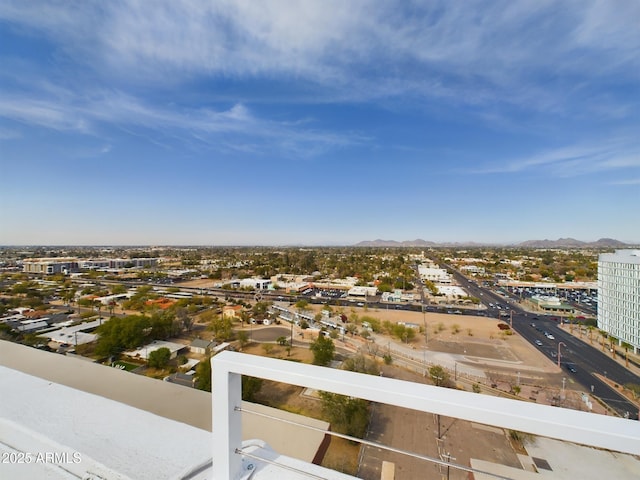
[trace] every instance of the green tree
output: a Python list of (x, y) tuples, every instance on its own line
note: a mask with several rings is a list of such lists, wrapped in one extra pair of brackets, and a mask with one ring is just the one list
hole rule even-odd
[(209, 357), (199, 363), (196, 368), (196, 388), (202, 390), (206, 391), (211, 392), (211, 366), (210, 357)]
[(248, 335), (246, 331), (238, 331), (237, 333), (237, 337), (239, 345), (239, 350), (242, 351), (243, 349), (247, 344), (249, 340)]
[(267, 312), (269, 306), (268, 302), (261, 301), (259, 302), (258, 302), (253, 306), (252, 310), (255, 315), (265, 315)]
[(432, 381), (435, 386), (442, 386), (446, 387), (450, 385), (450, 375), (444, 369), (441, 365), (435, 365), (429, 368), (429, 374)]
[(255, 397), (261, 388), (263, 383), (263, 379), (255, 377), (242, 375), (242, 399), (251, 402), (255, 402)]
[(309, 304), (309, 302), (308, 301), (303, 299), (304, 300), (300, 300), (295, 303), (295, 308), (299, 311), (301, 311), (306, 310)]
[(359, 438), (364, 438), (367, 430), (369, 419), (369, 403), (365, 400), (321, 391), (319, 393), (322, 403), (322, 408), (323, 412), (329, 419), (332, 425), (332, 429), (344, 434)]
[(124, 350), (136, 348), (142, 345), (150, 339), (151, 327), (151, 321), (147, 316), (135, 316), (115, 317), (108, 321), (103, 323), (97, 330), (98, 338), (96, 346), (96, 354), (104, 356), (118, 354)]
[(319, 365), (326, 366), (332, 361), (334, 356), (335, 348), (333, 341), (323, 335), (319, 335), (317, 339), (310, 344), (310, 348), (313, 354), (313, 365)]
[(398, 324), (392, 325), (391, 331), (395, 337), (407, 343), (415, 337), (415, 331), (411, 328), (404, 325)]
[(190, 332), (194, 322), (194, 318), (188, 314), (188, 310), (183, 307), (180, 307), (175, 309), (176, 318), (180, 326), (186, 330)]
[(376, 362), (366, 358), (363, 354), (359, 354), (345, 360), (342, 366), (342, 369), (355, 372), (368, 374), (373, 375), (379, 375), (380, 371), (378, 364)]
[(233, 333), (233, 323), (231, 318), (219, 315), (212, 310), (209, 310), (200, 315), (200, 320), (209, 323), (209, 329), (212, 331), (215, 338), (220, 341), (226, 340), (232, 337)]
[(127, 289), (124, 285), (120, 284), (116, 284), (111, 287), (111, 293), (115, 295), (123, 294), (126, 293)]
[(170, 359), (171, 353), (169, 349), (165, 347), (153, 351), (149, 354), (148, 359), (148, 365), (151, 367), (160, 369), (165, 368), (168, 364)]

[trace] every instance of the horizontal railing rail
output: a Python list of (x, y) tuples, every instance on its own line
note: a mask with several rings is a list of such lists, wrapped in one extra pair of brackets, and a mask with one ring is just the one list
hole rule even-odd
[(238, 479), (242, 470), (242, 458), (237, 452), (242, 450), (241, 425), (241, 376), (245, 375), (344, 395), (450, 417), (625, 453), (637, 454), (640, 450), (640, 422), (618, 418), (530, 403), (404, 381), (385, 377), (374, 376), (233, 352), (222, 352), (212, 358), (213, 458), (214, 479)]

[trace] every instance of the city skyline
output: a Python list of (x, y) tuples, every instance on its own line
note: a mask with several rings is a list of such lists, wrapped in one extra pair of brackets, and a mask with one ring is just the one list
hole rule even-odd
[(211, 4), (184, 2), (86, 2), (76, 5), (7, 1), (0, 5), (0, 158), (4, 180), (0, 195), (0, 245), (346, 245), (377, 239), (496, 244), (568, 237), (590, 242), (606, 236), (630, 244), (640, 243), (640, 163), (640, 56), (640, 6), (631, 2), (430, 2), (428, 6), (375, 2), (218, 2)]

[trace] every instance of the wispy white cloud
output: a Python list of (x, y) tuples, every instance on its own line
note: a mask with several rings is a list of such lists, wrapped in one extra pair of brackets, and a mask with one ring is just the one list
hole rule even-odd
[[(630, 83), (640, 81), (640, 3), (634, 2), (532, 0), (515, 2), (508, 1), (436, 2), (412, 4), (370, 0), (305, 2), (230, 0), (203, 2), (173, 0), (164, 2), (87, 2), (67, 6), (36, 2), (6, 1), (0, 9), (0, 18), (36, 29), (53, 38), (62, 49), (103, 74), (149, 82), (174, 82), (202, 75), (235, 79), (304, 79), (310, 83), (310, 97), (352, 99), (398, 96), (445, 97), (473, 103), (504, 102), (539, 110), (562, 110), (574, 85), (582, 83), (587, 92), (591, 84), (605, 78)], [(618, 98), (611, 100), (617, 113), (631, 100)]]
[[(257, 117), (244, 105), (236, 104), (225, 110), (181, 108), (145, 104), (139, 99), (118, 91), (98, 91), (80, 96), (65, 95), (40, 99), (0, 95), (0, 117), (12, 119), (22, 123), (63, 131), (97, 135), (106, 126), (115, 126), (130, 134), (144, 136), (148, 139), (158, 136), (168, 137), (188, 143), (195, 140), (211, 147), (224, 147), (230, 150), (260, 150), (259, 146), (269, 145), (284, 155), (297, 155), (310, 156), (331, 149), (363, 142), (367, 139), (353, 132), (336, 133), (313, 129), (308, 123), (278, 122)], [(167, 146), (166, 141), (155, 139), (156, 144)]]
[[(312, 2), (221, 0), (213, 3), (183, 0), (148, 3), (143, 1), (85, 2), (78, 4), (10, 1), (0, 3), (0, 19), (17, 30), (47, 36), (55, 50), (51, 61), (73, 66), (82, 80), (69, 73), (48, 80), (22, 60), (9, 59), (11, 67), (0, 74), (7, 86), (0, 100), (0, 116), (61, 131), (92, 132), (96, 125), (111, 124), (137, 135), (154, 138), (154, 131), (186, 141), (239, 150), (259, 151), (265, 143), (296, 154), (311, 155), (332, 148), (365, 141), (358, 133), (316, 130), (307, 118), (270, 119), (256, 116), (241, 98), (227, 99), (228, 109), (157, 103), (152, 97), (165, 86), (218, 79), (248, 82), (297, 82), (296, 101), (344, 103), (388, 99), (413, 104), (415, 99), (444, 100), (446, 104), (480, 106), (475, 118), (505, 127), (513, 118), (499, 106), (509, 104), (527, 110), (556, 114), (571, 111), (571, 116), (632, 119), (640, 104), (638, 97), (593, 86), (600, 81), (614, 81), (635, 90), (640, 80), (640, 4), (630, 2), (615, 3), (597, 0), (556, 2), (551, 0), (410, 4), (396, 4), (375, 0), (327, 0)], [(572, 172), (571, 166), (597, 165), (615, 169), (620, 157), (598, 147), (573, 147), (556, 150), (483, 169), (514, 172), (539, 166)], [(269, 102), (269, 96), (256, 95), (260, 101)], [(215, 87), (211, 87), (210, 97), (217, 100)]]
[(39, 100), (23, 96), (14, 96), (0, 95), (0, 117), (9, 118), (25, 124), (36, 125), (60, 131), (69, 131), (73, 130), (85, 133), (89, 130), (85, 120), (75, 112), (63, 105), (58, 104), (45, 100)]
[(632, 171), (640, 169), (640, 143), (635, 139), (618, 139), (614, 140), (604, 140), (598, 144), (576, 145), (546, 150), (527, 157), (522, 157), (501, 162), (496, 162), (490, 165), (479, 166), (466, 170), (465, 173), (472, 174), (488, 174), (501, 173), (505, 174), (535, 171), (557, 177), (570, 177), (624, 169), (628, 169)]
[(609, 185), (640, 185), (640, 178), (634, 178), (632, 179), (628, 179), (615, 181), (609, 182)]

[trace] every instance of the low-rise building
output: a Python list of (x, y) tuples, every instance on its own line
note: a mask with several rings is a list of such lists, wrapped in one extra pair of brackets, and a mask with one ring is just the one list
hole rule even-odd
[(367, 297), (368, 296), (372, 297), (378, 294), (378, 287), (358, 286), (354, 286), (348, 290), (348, 295), (351, 296)]
[(452, 281), (451, 276), (446, 269), (437, 268), (420, 265), (418, 268), (418, 272), (420, 276), (423, 280), (427, 280), (434, 283), (443, 284), (450, 284)]
[(156, 340), (138, 349), (125, 352), (123, 353), (126, 355), (133, 358), (138, 358), (148, 360), (150, 354), (162, 348), (167, 348), (170, 352), (170, 359), (175, 359), (180, 352), (187, 349), (187, 345), (172, 342)]
[(195, 353), (205, 355), (208, 349), (209, 351), (218, 344), (212, 341), (201, 339), (198, 338), (192, 341), (189, 347), (191, 353)]
[(554, 296), (535, 295), (530, 298), (530, 302), (542, 310), (546, 312), (569, 315), (573, 314), (575, 311), (574, 307), (568, 304), (561, 302), (559, 298)]
[(271, 279), (253, 278), (240, 279), (239, 284), (240, 288), (252, 288), (256, 290), (266, 290), (272, 287), (272, 283)]

